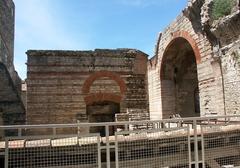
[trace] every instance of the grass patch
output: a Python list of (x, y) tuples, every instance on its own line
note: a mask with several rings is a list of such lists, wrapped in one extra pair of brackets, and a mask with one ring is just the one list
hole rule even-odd
[(219, 18), (230, 14), (232, 9), (234, 6), (234, 0), (213, 0), (212, 12), (211, 16), (213, 20), (215, 20), (219, 19)]

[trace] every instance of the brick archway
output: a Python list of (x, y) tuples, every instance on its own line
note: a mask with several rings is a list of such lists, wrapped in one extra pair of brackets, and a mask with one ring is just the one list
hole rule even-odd
[(183, 117), (195, 117), (200, 114), (195, 111), (199, 111), (197, 106), (194, 106), (194, 99), (193, 94), (196, 89), (198, 89), (198, 79), (197, 66), (201, 61), (200, 53), (197, 44), (193, 38), (187, 32), (183, 31), (179, 31), (172, 34), (171, 40), (167, 45), (161, 59), (160, 75), (161, 87), (162, 114), (162, 118), (168, 118), (174, 115), (179, 114)]
[(96, 72), (90, 75), (91, 76), (87, 78), (83, 85), (82, 89), (82, 93), (84, 94), (88, 94), (90, 92), (90, 88), (94, 81), (102, 77), (107, 77), (115, 81), (119, 85), (120, 89), (122, 95), (124, 95), (126, 90), (126, 85), (123, 79), (117, 74), (112, 72), (106, 71), (100, 71)]
[(165, 48), (163, 55), (163, 57), (168, 50), (170, 46), (171, 48), (172, 43), (176, 40), (175, 39), (179, 38), (183, 38), (188, 41), (188, 42), (191, 46), (194, 52), (195, 57), (196, 61), (197, 64), (201, 63), (201, 58), (200, 51), (197, 45), (196, 40), (194, 40), (194, 38), (186, 31), (177, 31), (173, 33), (172, 32), (172, 37), (170, 41), (166, 47)]
[[(115, 120), (115, 115), (120, 112), (120, 105), (124, 95), (126, 91), (126, 85), (123, 79), (117, 74), (112, 72), (106, 71), (97, 71), (99, 72), (95, 72), (88, 77), (83, 84), (82, 93), (85, 94), (84, 100), (86, 104), (86, 113), (88, 117), (88, 121), (91, 122), (114, 122)], [(119, 86), (120, 92), (116, 93), (112, 93), (107, 90), (102, 91), (93, 93), (90, 92), (90, 89), (94, 82), (94, 81), (104, 77), (106, 77), (116, 82), (117, 86)], [(90, 130), (91, 133), (96, 133), (94, 132), (100, 133), (101, 136), (105, 136), (105, 127), (91, 127)], [(112, 135), (114, 134), (115, 128), (110, 126), (109, 130), (109, 134)]]
[[(84, 98), (86, 105), (89, 105), (95, 103), (93, 102), (110, 101), (117, 103), (120, 103), (124, 94), (125, 94), (126, 90), (126, 85), (123, 79), (117, 74), (112, 72), (106, 71), (99, 71), (90, 75), (85, 81), (82, 88), (82, 93), (87, 95)], [(90, 92), (90, 88), (95, 80), (96, 80), (102, 77), (107, 77), (110, 79), (115, 81), (118, 85), (120, 89), (121, 95), (117, 95), (112, 93), (95, 93), (91, 94)]]

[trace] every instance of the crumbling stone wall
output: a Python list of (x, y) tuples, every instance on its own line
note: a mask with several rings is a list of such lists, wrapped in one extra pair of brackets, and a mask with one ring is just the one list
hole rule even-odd
[[(181, 97), (173, 101), (171, 100), (173, 96), (162, 97), (162, 92), (163, 92), (162, 88), (169, 88), (169, 90), (172, 90), (174, 86), (167, 83), (163, 87), (163, 82), (161, 78), (161, 73), (164, 62), (165, 53), (170, 45), (177, 39), (181, 38), (187, 40), (193, 50), (197, 67), (198, 84), (200, 101), (201, 116), (213, 114), (217, 112), (219, 114), (224, 114), (222, 86), (220, 73), (219, 64), (213, 65), (214, 60), (212, 54), (213, 54), (211, 41), (206, 37), (206, 33), (202, 29), (200, 11), (202, 5), (201, 1), (194, 1), (188, 4), (190, 5), (174, 20), (160, 35), (157, 43), (155, 56), (149, 62), (148, 70), (149, 72), (149, 89), (150, 111), (151, 119), (158, 119), (172, 115), (174, 112), (172, 109), (163, 111), (161, 110), (163, 105), (163, 101), (164, 101), (170, 104), (166, 105), (170, 107), (177, 101), (181, 101)], [(184, 52), (184, 48), (183, 50), (180, 52)], [(194, 114), (191, 116), (195, 116)]]
[[(240, 94), (240, 12), (238, 7), (237, 11), (235, 6), (231, 14), (220, 19), (211, 24), (211, 31), (218, 40), (218, 45), (215, 45), (216, 51), (215, 56), (221, 64), (222, 70), (223, 82), (224, 86), (225, 106), (226, 114), (239, 114), (240, 108), (240, 98), (239, 100)], [(239, 7), (239, 3), (235, 5)]]
[[(27, 52), (28, 57), (27, 66), (27, 124), (33, 124), (56, 123), (65, 123), (84, 122), (89, 122), (89, 117), (87, 111), (87, 106), (93, 106), (88, 109), (90, 109), (102, 103), (112, 102), (120, 105), (120, 113), (115, 115), (115, 120), (121, 121), (126, 120), (149, 119), (148, 107), (147, 80), (147, 55), (137, 50), (127, 49), (119, 49), (115, 50), (76, 51), (45, 51), (31, 50)], [(108, 109), (108, 106), (103, 107)]]
[(15, 8), (13, 3), (12, 0), (1, 0), (0, 3), (0, 52), (0, 62), (4, 63), (9, 70), (12, 68), (13, 68), (13, 58), (14, 40), (14, 12)]
[(4, 65), (5, 64), (0, 63), (0, 110), (0, 125), (7, 125), (24, 124), (25, 122), (25, 109), (20, 97), (14, 85), (7, 69)]
[[(217, 84), (219, 80), (215, 73), (217, 69), (212, 65), (212, 55), (211, 45), (208, 40), (198, 32), (201, 30), (195, 31), (188, 18), (182, 14), (163, 32), (161, 38), (160, 43), (158, 46), (158, 52), (153, 60), (156, 61), (150, 61), (148, 66), (149, 74), (149, 88), (153, 90), (149, 90), (150, 107), (150, 111), (151, 119), (157, 119), (161, 118), (163, 112), (158, 109), (162, 109), (162, 102), (164, 98), (167, 103), (167, 101), (171, 103), (171, 101), (166, 100), (169, 97), (161, 97), (161, 80), (160, 76), (162, 60), (164, 55), (164, 51), (169, 43), (176, 38), (180, 37), (186, 39), (191, 45), (195, 55), (197, 66), (198, 81), (200, 101), (201, 115), (207, 115), (213, 113), (217, 111), (219, 114), (223, 114), (223, 106), (222, 108), (223, 100), (223, 96), (221, 93), (217, 95), (217, 91), (221, 89), (222, 86)], [(170, 111), (164, 116), (169, 116), (173, 113)], [(173, 106), (169, 103), (169, 107)], [(154, 92), (156, 94), (150, 94)], [(169, 88), (170, 90), (174, 88)]]
[(240, 94), (240, 43), (238, 42), (238, 43), (233, 45), (235, 46), (231, 48), (225, 48), (224, 51), (225, 51), (221, 58), (222, 60), (223, 76), (224, 80), (225, 92), (225, 97), (226, 113), (229, 114), (239, 114), (240, 108), (240, 98), (239, 100)]
[(20, 94), (21, 86), (21, 80), (15, 70), (13, 62), (14, 58), (14, 36), (15, 16), (15, 8), (14, 4), (12, 0), (1, 0), (0, 3), (0, 62), (4, 64), (8, 70), (11, 77), (17, 89)]
[[(0, 3), (0, 125), (5, 125), (24, 124), (25, 120), (25, 109), (20, 97), (21, 91), (21, 80), (18, 76), (17, 72), (16, 72), (13, 64), (14, 42), (14, 4), (12, 0), (1, 0)], [(9, 131), (4, 133), (10, 133)]]
[[(169, 93), (175, 89), (175, 85), (168, 83), (164, 84), (164, 81), (161, 77), (161, 73), (164, 66), (165, 66), (164, 58), (169, 56), (165, 54), (177, 38), (182, 38), (188, 41), (191, 46), (195, 56), (197, 67), (197, 71), (199, 92), (201, 116), (212, 115), (239, 114), (239, 110), (240, 106), (239, 97), (240, 90), (239, 85), (239, 41), (240, 37), (239, 4), (238, 0), (235, 1), (231, 14), (216, 21), (213, 21), (211, 17), (212, 0), (202, 0), (198, 1), (194, 0), (189, 0), (188, 5), (183, 11), (160, 35), (157, 41), (155, 56), (150, 60), (148, 65), (150, 112), (151, 119), (156, 119), (165, 118), (177, 112), (173, 110), (178, 101), (182, 101), (182, 98), (169, 94), (163, 94), (163, 92)], [(163, 106), (164, 102), (168, 108), (164, 110)], [(181, 52), (186, 51), (183, 48)]]

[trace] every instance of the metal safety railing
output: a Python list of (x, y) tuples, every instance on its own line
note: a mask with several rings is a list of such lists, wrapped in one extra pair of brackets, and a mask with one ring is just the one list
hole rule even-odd
[(168, 119), (156, 121), (137, 121), (125, 122), (91, 123), (61, 124), (35, 125), (0, 126), (0, 133), (1, 137), (0, 146), (0, 164), (3, 163), (5, 168), (33, 168), (37, 167), (52, 168), (90, 168), (94, 167), (99, 168), (104, 167), (109, 168), (113, 167), (120, 168), (147, 168), (164, 167), (168, 168), (201, 167), (209, 168), (224, 167), (235, 167), (240, 166), (240, 116), (235, 115), (231, 116), (223, 116), (180, 118)]

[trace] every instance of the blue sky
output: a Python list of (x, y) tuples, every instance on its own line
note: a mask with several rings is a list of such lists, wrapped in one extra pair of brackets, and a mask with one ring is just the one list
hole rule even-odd
[(30, 49), (37, 49), (84, 50), (92, 50), (96, 48), (135, 48), (147, 53), (150, 57), (154, 54), (154, 49), (157, 38), (159, 32), (164, 30), (165, 27), (174, 20), (177, 15), (183, 10), (187, 3), (187, 0), (14, 0), (16, 9), (15, 18), (15, 56), (14, 61), (16, 69), (22, 79), (26, 78), (26, 62), (27, 58), (25, 52)]

